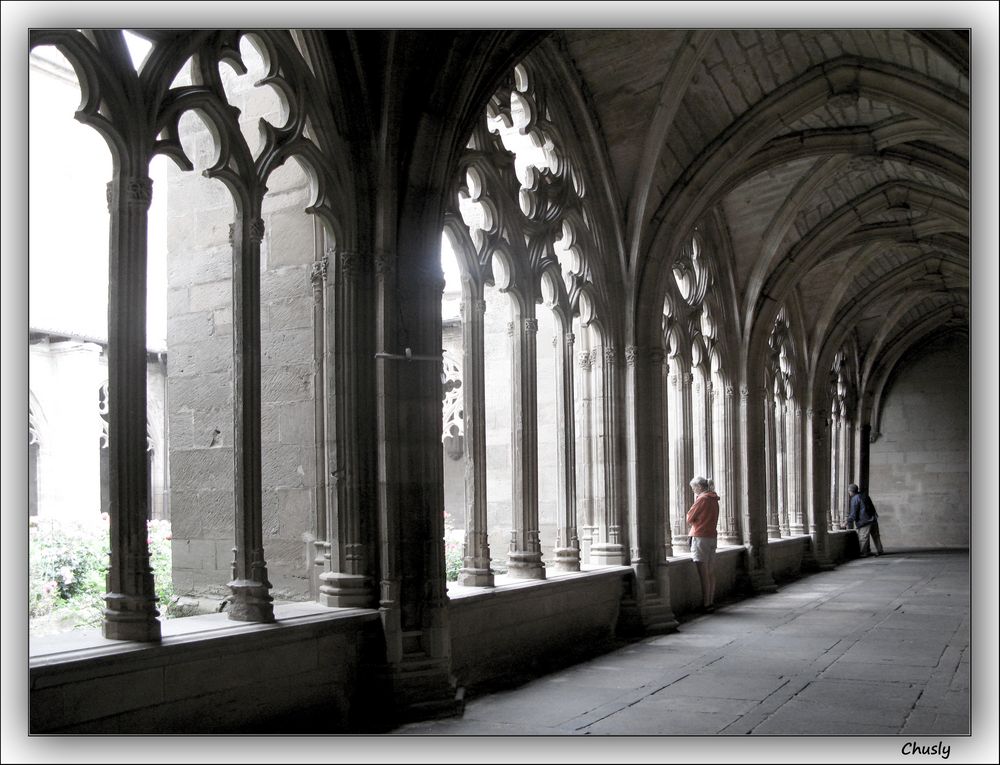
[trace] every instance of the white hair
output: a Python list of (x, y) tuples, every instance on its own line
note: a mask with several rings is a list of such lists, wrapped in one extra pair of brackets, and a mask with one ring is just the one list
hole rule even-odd
[(697, 476), (691, 480), (689, 484), (696, 493), (702, 493), (706, 491), (714, 491), (715, 487), (713, 480), (710, 478), (706, 478), (701, 476)]

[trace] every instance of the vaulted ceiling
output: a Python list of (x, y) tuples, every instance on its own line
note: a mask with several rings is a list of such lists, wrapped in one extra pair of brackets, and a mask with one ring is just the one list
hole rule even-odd
[(638, 280), (665, 260), (688, 229), (711, 212), (728, 232), (733, 283), (731, 299), (744, 337), (784, 305), (793, 314), (809, 365), (822, 364), (842, 346), (852, 348), (860, 372), (881, 354), (908, 349), (945, 330), (967, 331), (969, 296), (969, 106), (968, 37), (962, 32), (910, 32), (898, 30), (584, 30), (555, 33), (555, 41), (576, 68), (603, 138), (624, 239), (622, 269)]

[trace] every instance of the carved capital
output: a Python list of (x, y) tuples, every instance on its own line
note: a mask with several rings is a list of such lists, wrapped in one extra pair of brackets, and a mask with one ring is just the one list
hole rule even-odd
[(567, 332), (564, 336), (565, 342), (567, 346), (572, 347), (575, 342), (575, 334), (572, 332)]
[(477, 313), (481, 316), (485, 314), (487, 305), (485, 299), (475, 299), (472, 304), (475, 311)]
[(395, 263), (394, 258), (383, 252), (375, 255), (374, 262), (376, 277), (380, 282), (392, 277), (395, 267)]
[(683, 386), (688, 387), (692, 386), (693, 380), (693, 374), (690, 372), (682, 372), (681, 375), (681, 382)]
[(578, 362), (578, 366), (583, 370), (590, 370), (592, 365), (591, 356), (590, 351), (585, 350), (579, 352), (577, 356)]
[(319, 285), (326, 280), (328, 268), (328, 259), (325, 255), (319, 260), (313, 262), (310, 275), (310, 279), (313, 285)]
[(356, 280), (359, 259), (355, 253), (347, 251), (339, 253), (340, 267), (341, 275), (345, 281), (352, 282)]
[(638, 352), (638, 347), (634, 345), (625, 345), (625, 362), (628, 367), (632, 367), (636, 364)]
[(558, 340), (558, 335), (554, 334), (551, 339), (551, 344), (554, 349), (557, 346)]
[(508, 321), (506, 326), (507, 336), (512, 338), (514, 334), (514, 321)]
[(606, 365), (610, 367), (615, 364), (617, 359), (617, 354), (615, 346), (606, 346), (604, 349), (604, 360)]
[(599, 352), (598, 348), (593, 348), (590, 352), (590, 360), (591, 366), (598, 366), (600, 361)]
[(523, 330), (532, 334), (536, 334), (538, 329), (538, 323), (537, 318), (532, 317), (528, 317), (523, 319)]
[(742, 401), (746, 402), (749, 398), (750, 391), (748, 385), (741, 385), (740, 390), (740, 396)]
[(265, 230), (265, 225), (263, 219), (259, 218), (253, 218), (249, 223), (248, 233), (251, 241), (258, 244), (263, 241)]
[[(152, 196), (152, 180), (147, 177), (139, 176), (133, 176), (121, 180), (121, 198), (127, 205), (144, 208), (149, 208)], [(110, 212), (114, 196), (114, 182), (107, 183), (106, 196)]]
[(731, 385), (727, 385), (725, 389), (725, 396), (728, 398), (734, 398), (736, 394), (735, 387)]

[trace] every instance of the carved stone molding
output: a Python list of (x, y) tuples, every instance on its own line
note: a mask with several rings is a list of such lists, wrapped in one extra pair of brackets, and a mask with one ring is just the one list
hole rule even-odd
[(693, 382), (693, 374), (690, 372), (683, 372), (681, 375), (681, 381), (684, 386), (687, 387), (691, 386)]
[(538, 329), (538, 323), (537, 318), (532, 317), (528, 317), (523, 319), (523, 327), (525, 331), (532, 334), (536, 334)]
[(348, 251), (340, 252), (340, 266), (341, 274), (345, 281), (352, 282), (356, 279), (359, 262), (359, 259), (356, 254)]
[(734, 398), (736, 394), (735, 386), (730, 385), (725, 386), (725, 396), (728, 398)]
[(590, 351), (585, 350), (579, 352), (577, 358), (579, 367), (584, 370), (590, 370), (592, 365), (591, 355)]
[(750, 391), (748, 385), (741, 385), (740, 390), (740, 394), (741, 400), (745, 402), (748, 400)]
[(625, 362), (628, 367), (634, 367), (637, 361), (638, 347), (634, 345), (625, 345)]
[(616, 348), (613, 346), (606, 346), (604, 349), (604, 361), (607, 366), (612, 366), (616, 363), (617, 357)]
[(506, 326), (507, 336), (512, 338), (514, 334), (514, 321), (508, 321)]
[(313, 285), (318, 285), (327, 279), (328, 267), (328, 259), (325, 255), (320, 259), (313, 262), (310, 275), (310, 279)]
[(376, 277), (380, 282), (392, 277), (395, 267), (395, 260), (386, 253), (377, 253), (374, 259)]
[(566, 345), (572, 347), (575, 342), (575, 334), (572, 332), (567, 332), (564, 336), (565, 341)]
[(475, 299), (472, 304), (475, 311), (481, 316), (485, 314), (487, 305), (485, 299)]
[(600, 363), (599, 351), (596, 347), (590, 350), (590, 360), (591, 366), (596, 366)]
[(263, 241), (265, 231), (265, 224), (262, 218), (255, 218), (249, 222), (249, 235), (252, 242), (259, 243)]

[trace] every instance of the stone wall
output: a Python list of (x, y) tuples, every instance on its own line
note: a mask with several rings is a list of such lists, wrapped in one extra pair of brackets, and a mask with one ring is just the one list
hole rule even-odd
[(378, 615), (373, 611), (353, 609), (332, 610), (305, 604), (291, 604), (275, 608), (279, 624), (263, 625), (232, 622), (223, 614), (197, 616), (164, 623), (164, 644), (115, 643), (96, 637), (88, 641), (79, 635), (69, 651), (53, 637), (47, 650), (33, 647), (30, 669), (30, 732), (133, 734), (255, 732), (329, 732), (365, 730), (370, 707), (366, 703), (372, 682), (364, 679), (371, 646), (377, 645)]
[[(172, 168), (169, 178), (168, 265), (169, 428), (173, 525), (173, 577), (178, 593), (215, 598), (228, 594), (234, 543), (233, 358), (232, 266), (229, 227), (233, 219), (233, 199), (220, 182)], [(316, 488), (313, 386), (314, 364), (313, 294), (310, 273), (319, 248), (315, 221), (303, 211), (311, 200), (307, 176), (293, 159), (269, 176), (262, 214), (266, 230), (261, 247), (261, 359), (262, 511), (265, 554), (275, 599), (302, 599), (310, 596), (307, 538), (312, 532)], [(269, 88), (250, 88), (250, 80), (226, 76), (233, 103), (239, 106), (246, 134), (256, 133), (259, 117), (281, 125)], [(184, 125), (183, 140), (191, 155), (205, 162), (215, 151), (205, 126), (195, 122)]]
[(878, 511), (881, 536), (886, 548), (937, 546), (968, 547), (970, 506), (969, 445), (969, 351), (967, 339), (953, 336), (927, 347), (924, 353), (901, 370), (886, 397), (881, 423), (881, 434), (871, 446), (870, 493)]

